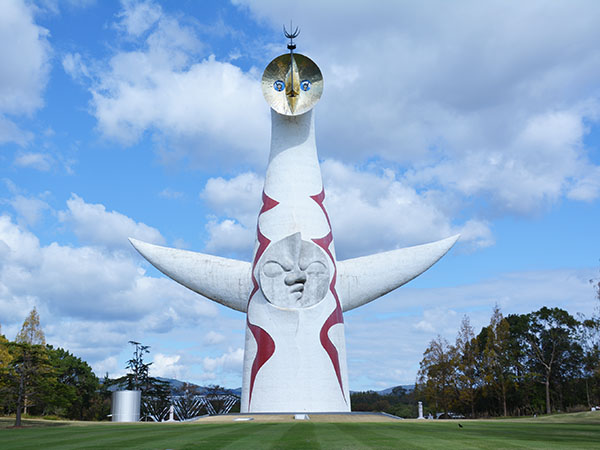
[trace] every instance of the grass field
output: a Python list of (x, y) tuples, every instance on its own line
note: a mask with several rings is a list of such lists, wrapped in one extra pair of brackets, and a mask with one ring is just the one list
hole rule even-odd
[(285, 422), (244, 422), (214, 423), (206, 422), (162, 424), (148, 423), (124, 424), (47, 421), (26, 421), (23, 429), (10, 428), (14, 419), (0, 417), (0, 449), (190, 449), (194, 448), (219, 449), (223, 448), (236, 449), (430, 449), (442, 449), (551, 448), (600, 448), (600, 413), (582, 413), (525, 419), (460, 421), (463, 427), (458, 427), (458, 421), (423, 421), (409, 420), (379, 423), (293, 421)]

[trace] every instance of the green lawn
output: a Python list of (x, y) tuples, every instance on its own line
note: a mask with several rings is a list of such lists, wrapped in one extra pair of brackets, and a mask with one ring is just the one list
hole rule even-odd
[(222, 424), (157, 424), (149, 423), (127, 424), (95, 423), (69, 423), (53, 421), (26, 421), (26, 427), (19, 429), (7, 428), (13, 421), (7, 418), (0, 419), (0, 449), (190, 449), (194, 448), (271, 449), (388, 449), (405, 448), (409, 449), (528, 448), (600, 448), (600, 412), (560, 415), (530, 419), (475, 421), (460, 421), (464, 428), (458, 427), (458, 421), (400, 421), (392, 423), (324, 423), (308, 422), (274, 423), (242, 422)]

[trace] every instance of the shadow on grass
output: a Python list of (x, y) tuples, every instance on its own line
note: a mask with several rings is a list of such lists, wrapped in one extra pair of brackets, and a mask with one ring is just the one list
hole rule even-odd
[(33, 419), (27, 418), (21, 420), (21, 427), (15, 427), (15, 417), (0, 417), (0, 429), (12, 429), (35, 428), (43, 428), (54, 427), (69, 426), (69, 422), (65, 421), (59, 421), (43, 419)]

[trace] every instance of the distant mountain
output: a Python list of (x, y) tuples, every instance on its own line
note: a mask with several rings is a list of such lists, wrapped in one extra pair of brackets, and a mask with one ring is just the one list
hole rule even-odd
[[(186, 382), (181, 381), (176, 379), (160, 377), (156, 377), (158, 380), (169, 383), (171, 390), (176, 390), (181, 388)], [(194, 386), (198, 386), (192, 383), (187, 383)]]
[[(395, 386), (378, 391), (373, 391), (374, 393), (375, 392), (380, 395), (388, 395), (392, 393), (393, 389), (397, 388), (395, 387), (400, 387), (404, 388), (407, 392), (410, 392), (414, 390), (415, 386), (414, 384), (409, 384), (411, 385), (403, 385)], [(364, 392), (366, 391), (352, 391), (351, 389), (350, 393)], [(372, 391), (372, 390), (366, 390), (368, 391)]]
[(391, 387), (380, 391), (375, 391), (380, 395), (387, 395), (392, 393), (393, 389), (397, 388), (395, 387), (400, 387), (404, 388), (407, 392), (410, 392), (414, 390), (415, 386), (414, 384), (409, 384), (411, 385), (403, 385)]
[[(206, 392), (210, 390), (210, 386), (202, 386), (192, 383), (186, 382), (171, 378), (159, 377), (155, 378), (161, 381), (168, 383), (170, 386), (172, 391), (176, 391), (180, 389), (184, 384), (188, 384), (192, 386), (197, 387), (200, 394), (204, 394)], [(224, 392), (233, 394), (239, 396), (241, 396), (242, 387), (232, 389), (223, 387)]]
[[(167, 382), (170, 386), (172, 391), (179, 390), (185, 383), (189, 384), (198, 388), (200, 393), (204, 393), (209, 390), (209, 386), (201, 386), (193, 383), (189, 383), (172, 378), (156, 377), (159, 381)], [(391, 394), (394, 388), (398, 387), (398, 385), (378, 391), (373, 391), (380, 395), (387, 395)], [(225, 391), (241, 397), (242, 387), (232, 389), (228, 388), (224, 388)], [(409, 385), (399, 385), (403, 388), (408, 392), (414, 391), (415, 385), (411, 384)], [(115, 390), (124, 389), (124, 386), (114, 385), (109, 387), (110, 392)], [(351, 394), (358, 392), (365, 392), (363, 391), (350, 391)]]

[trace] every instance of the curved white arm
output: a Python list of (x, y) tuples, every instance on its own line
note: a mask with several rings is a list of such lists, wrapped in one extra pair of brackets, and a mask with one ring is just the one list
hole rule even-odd
[(338, 277), (336, 288), (342, 303), (343, 311), (348, 311), (363, 305), (384, 295), (413, 279), (428, 269), (447, 253), (460, 237), (456, 235), (445, 239), (431, 243), (420, 245), (338, 262)]
[(220, 304), (241, 312), (246, 312), (248, 300), (252, 288), (251, 273), (251, 263), (184, 250), (164, 247), (143, 242), (129, 237), (132, 245), (142, 256), (163, 273), (184, 286)]

